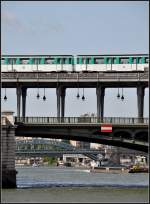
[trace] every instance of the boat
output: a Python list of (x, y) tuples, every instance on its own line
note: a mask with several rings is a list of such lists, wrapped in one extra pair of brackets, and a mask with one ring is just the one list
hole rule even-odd
[(146, 166), (132, 165), (134, 166), (130, 167), (128, 173), (148, 173), (149, 172), (149, 168)]
[(136, 156), (135, 164), (129, 167), (129, 171), (127, 172), (132, 173), (148, 173), (149, 171), (149, 170), (148, 166), (146, 162), (146, 157), (144, 156)]
[(39, 167), (39, 165), (35, 163), (34, 164), (33, 162), (32, 167)]
[(91, 168), (90, 172), (97, 173), (127, 173), (127, 168), (125, 167), (110, 167), (112, 166), (108, 167), (110, 166), (104, 167), (100, 166), (102, 167), (97, 167)]

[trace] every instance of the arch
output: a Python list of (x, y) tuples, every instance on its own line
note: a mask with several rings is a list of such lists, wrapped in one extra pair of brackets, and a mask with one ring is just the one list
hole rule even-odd
[(136, 141), (137, 140), (147, 142), (148, 142), (148, 132), (146, 131), (139, 131), (141, 132), (137, 132), (134, 137)]
[(114, 137), (120, 138), (121, 140), (121, 138), (128, 139), (132, 139), (132, 134), (130, 132), (126, 131), (123, 131), (119, 130), (121, 131), (117, 131), (114, 133)]

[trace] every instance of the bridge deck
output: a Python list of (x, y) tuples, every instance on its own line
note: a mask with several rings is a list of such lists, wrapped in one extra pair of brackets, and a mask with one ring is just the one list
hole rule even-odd
[(115, 87), (119, 86), (130, 87), (134, 87), (138, 85), (138, 83), (142, 83), (144, 87), (148, 87), (148, 79), (149, 81), (148, 72), (146, 71), (144, 72), (114, 72), (84, 73), (58, 73), (36, 72), (31, 72), (25, 73), (27, 72), (9, 72), (5, 73), (3, 72), (1, 73), (2, 83), (2, 87), (11, 88), (15, 88), (19, 82), (20, 84), (29, 88), (37, 88), (38, 83), (39, 87), (56, 88), (58, 84), (59, 83), (60, 83), (67, 88), (73, 88), (77, 87), (77, 83), (79, 87), (95, 88), (97, 87), (97, 83), (101, 83), (107, 87)]

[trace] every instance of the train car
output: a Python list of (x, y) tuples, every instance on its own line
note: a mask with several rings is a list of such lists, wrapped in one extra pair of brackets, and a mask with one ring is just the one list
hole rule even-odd
[(2, 66), (2, 72), (35, 72), (39, 71), (44, 72), (113, 72), (118, 71), (116, 72), (144, 71), (144, 69), (149, 68), (149, 59), (148, 55), (144, 54), (140, 54), (136, 55), (135, 54), (133, 55), (77, 55), (76, 57), (72, 55), (6, 55), (2, 56), (1, 62)]
[(72, 55), (52, 55), (48, 56), (44, 55), (25, 55), (27, 56), (19, 55), (21, 56), (14, 55), (8, 56), (4, 55), (6, 56), (2, 56), (1, 65), (2, 63), (2, 72), (34, 72), (38, 71), (47, 72), (69, 72), (73, 71), (73, 69), (74, 59)]
[(121, 72), (132, 71), (144, 71), (144, 69), (149, 67), (148, 62), (149, 64), (149, 60), (148, 55), (144, 54), (140, 54), (136, 55), (78, 55), (77, 58), (77, 62), (75, 71), (78, 72), (96, 72), (117, 71)]

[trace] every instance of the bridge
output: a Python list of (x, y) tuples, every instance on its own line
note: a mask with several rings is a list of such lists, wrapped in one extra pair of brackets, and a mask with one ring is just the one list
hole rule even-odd
[[(87, 149), (83, 148), (78, 148), (68, 143), (62, 142), (63, 141), (54, 140), (39, 138), (33, 138), (29, 140), (26, 139), (22, 140), (16, 140), (16, 156), (26, 157), (29, 156), (42, 156), (63, 156), (63, 154), (82, 154), (94, 160), (95, 160), (99, 159), (97, 157), (98, 154), (106, 155), (105, 154), (104, 150)], [(52, 149), (52, 146), (57, 148), (57, 150)]]
[(57, 117), (65, 117), (65, 97), (67, 88), (77, 88), (75, 89), (84, 88), (95, 88), (97, 97), (97, 117), (104, 117), (104, 104), (105, 88), (120, 88), (118, 87), (127, 88), (133, 88), (133, 87), (137, 88), (138, 117), (141, 118), (143, 117), (144, 102), (144, 98), (145, 88), (148, 87), (148, 70), (146, 70), (142, 72), (137, 71), (131, 72), (126, 71), (122, 72), (115, 71), (113, 72), (82, 73), (84, 72), (74, 73), (56, 73), (35, 71), (35, 72), (1, 72), (2, 84), (2, 88), (16, 88), (17, 100), (17, 117), (21, 117), (21, 96), (22, 98), (22, 117), (26, 117), (26, 97), (28, 88), (56, 88), (57, 104)]
[[(96, 161), (99, 160), (98, 155), (101, 154), (104, 158), (108, 151), (106, 154), (105, 150), (101, 149), (98, 150), (90, 148), (88, 149), (76, 147), (70, 144), (71, 143), (66, 143), (62, 141), (59, 141), (55, 139), (49, 139), (37, 138), (33, 138), (31, 139), (26, 139), (16, 140), (16, 156), (19, 157), (36, 157), (41, 156), (39, 157), (48, 156), (57, 156), (62, 157), (64, 153), (65, 154), (82, 154)], [(127, 155), (125, 154), (135, 155), (140, 154), (145, 155), (144, 152), (136, 151), (132, 150), (128, 150), (128, 152), (126, 148), (125, 149), (117, 150), (116, 154), (122, 155), (120, 154)], [(56, 148), (56, 149), (51, 148), (54, 147), (56, 147)], [(57, 147), (60, 148), (58, 150)], [(115, 153), (114, 151), (113, 155)]]
[[(15, 123), (16, 127), (15, 134), (18, 138), (20, 136), (31, 137), (35, 137), (52, 138), (72, 140), (81, 141), (85, 141), (95, 143), (105, 144), (115, 146), (117, 146), (148, 152), (148, 118), (141, 118), (143, 119), (135, 118), (105, 118), (101, 119), (97, 117), (63, 117), (65, 118), (49, 117), (15, 117)], [(108, 124), (112, 124), (113, 132), (101, 132), (100, 128), (104, 124)]]
[[(121, 147), (142, 151), (148, 153), (148, 118), (143, 118), (144, 102), (145, 88), (148, 87), (148, 83), (149, 79), (148, 74), (149, 67), (141, 71), (136, 70), (132, 71), (121, 71), (115, 70), (99, 72), (71, 72), (63, 73), (59, 72), (55, 73), (49, 72), (42, 72), (38, 70), (31, 72), (21, 72), (9, 71), (1, 73), (2, 83), (2, 88), (16, 88), (17, 100), (17, 117), (13, 118), (13, 112), (4, 112), (2, 119), (2, 133), (3, 137), (2, 142), (2, 157), (3, 187), (16, 187), (15, 153), (16, 146), (15, 145), (15, 136), (22, 137), (22, 136), (29, 137), (33, 137), (54, 138), (89, 142)], [(104, 104), (105, 88), (121, 88), (131, 88), (135, 87), (137, 90), (137, 106), (138, 118), (104, 118)], [(67, 88), (75, 88), (79, 90), (79, 88), (96, 88), (97, 104), (97, 117), (85, 117), (87, 118), (79, 117), (65, 117), (65, 97)], [(26, 97), (28, 88), (56, 88), (57, 106), (57, 118), (43, 117), (26, 117)], [(101, 132), (101, 128), (103, 124), (112, 124), (112, 132)], [(135, 64), (130, 63), (131, 67), (137, 66)], [(125, 66), (117, 63), (115, 66)], [(21, 104), (21, 98), (22, 100), (22, 107)]]

